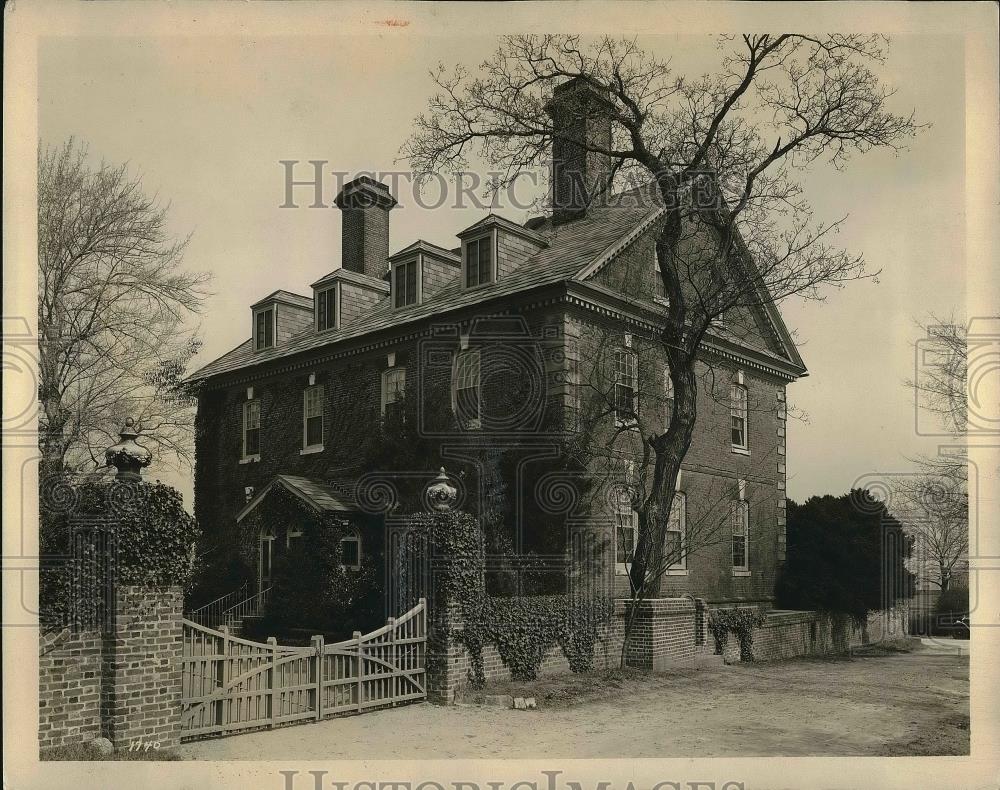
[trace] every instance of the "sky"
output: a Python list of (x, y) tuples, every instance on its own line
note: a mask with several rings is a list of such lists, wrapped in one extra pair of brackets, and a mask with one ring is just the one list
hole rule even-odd
[[(309, 284), (340, 265), (340, 217), (337, 208), (308, 208), (311, 189), (296, 190), (299, 208), (279, 208), (286, 198), (282, 160), (299, 160), (295, 178), (310, 176), (308, 160), (325, 160), (328, 172), (405, 170), (398, 151), (434, 89), (428, 73), (439, 61), (474, 67), (497, 46), (494, 37), (398, 35), (390, 28), (372, 36), (221, 37), (62, 37), (43, 40), (38, 53), (38, 129), (42, 145), (57, 145), (71, 136), (87, 144), (94, 161), (129, 162), (149, 190), (170, 203), (169, 222), (177, 236), (192, 235), (183, 265), (192, 270), (213, 272), (212, 292), (198, 321), (205, 346), (193, 367), (200, 367), (249, 337), (250, 304), (278, 288), (309, 294)], [(906, 472), (914, 455), (935, 453), (936, 440), (916, 434), (913, 396), (903, 383), (913, 375), (920, 322), (932, 315), (963, 317), (966, 285), (963, 39), (959, 35), (895, 35), (881, 77), (897, 90), (891, 106), (899, 112), (913, 110), (927, 127), (899, 156), (881, 150), (854, 159), (842, 173), (820, 164), (805, 180), (806, 194), (820, 219), (830, 221), (849, 215), (837, 242), (863, 255), (880, 277), (828, 292), (824, 303), (789, 300), (780, 307), (809, 369), (809, 376), (788, 386), (789, 404), (805, 417), (790, 422), (788, 436), (788, 496), (799, 501), (813, 494), (842, 493), (866, 476)], [(483, 210), (419, 207), (405, 191), (391, 216), (390, 247), (394, 252), (418, 238), (450, 248), (456, 245), (454, 234), (482, 217)], [(717, 65), (719, 53), (712, 38), (697, 34), (640, 38), (647, 50), (672, 60), (674, 71), (695, 76)], [(151, 475), (176, 484), (191, 507), (191, 473), (154, 468)], [(332, 177), (324, 182), (324, 201), (330, 207), (337, 188)], [(521, 222), (530, 212), (514, 209), (499, 212)]]

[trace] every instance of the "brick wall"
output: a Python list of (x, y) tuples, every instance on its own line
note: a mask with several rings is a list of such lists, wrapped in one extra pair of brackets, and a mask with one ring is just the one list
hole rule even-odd
[(86, 741), (101, 736), (102, 640), (99, 632), (89, 631), (73, 634), (68, 628), (57, 633), (41, 635), (39, 649), (39, 750)]
[(182, 594), (180, 588), (145, 588), (128, 586), (117, 589), (113, 629), (106, 634), (95, 631), (41, 635), (39, 665), (39, 746), (41, 750), (87, 741), (103, 735), (121, 749), (134, 740), (156, 743), (163, 749), (179, 745), (181, 709)]
[[(847, 616), (836, 616), (804, 611), (773, 611), (768, 613), (766, 624), (754, 630), (752, 650), (755, 661), (766, 661), (787, 659), (805, 656), (836, 654), (864, 646), (901, 638), (908, 635), (908, 613), (906, 607), (898, 607), (894, 609), (871, 612), (865, 622), (856, 627)], [(726, 663), (737, 663), (741, 660), (738, 640), (731, 634), (727, 634), (723, 655)]]

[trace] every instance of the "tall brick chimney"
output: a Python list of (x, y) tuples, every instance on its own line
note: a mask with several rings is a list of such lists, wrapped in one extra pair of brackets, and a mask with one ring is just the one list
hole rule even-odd
[(586, 150), (585, 146), (594, 145), (604, 148), (611, 148), (611, 133), (610, 100), (582, 77), (576, 77), (557, 86), (545, 108), (552, 119), (555, 132), (552, 147), (552, 182), (553, 224), (563, 223), (585, 215), (588, 206), (596, 194), (601, 201), (607, 193), (596, 188), (606, 183), (611, 173), (611, 160), (606, 154)]
[(342, 211), (342, 265), (345, 269), (380, 280), (388, 269), (389, 241), (389, 212), (397, 203), (386, 186), (366, 176), (361, 176), (346, 184), (336, 198), (336, 204)]

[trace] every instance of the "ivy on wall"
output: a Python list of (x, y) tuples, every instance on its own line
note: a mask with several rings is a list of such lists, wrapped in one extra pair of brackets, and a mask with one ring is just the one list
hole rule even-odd
[(738, 640), (740, 647), (740, 659), (744, 662), (752, 662), (753, 628), (764, 625), (767, 616), (757, 608), (741, 607), (710, 610), (708, 624), (714, 640), (716, 654), (722, 654), (725, 643), (727, 633), (733, 633)]
[(451, 628), (449, 635), (464, 646), (470, 657), (470, 683), (481, 687), (485, 681), (483, 651), (489, 645), (494, 646), (514, 680), (530, 680), (535, 678), (546, 653), (554, 646), (559, 646), (575, 673), (591, 670), (600, 626), (611, 614), (612, 599), (579, 599), (569, 596), (528, 596), (494, 597), (486, 593), (484, 538), (477, 519), (466, 512), (414, 514), (409, 520), (411, 527), (427, 530), (436, 559), (436, 598), (433, 609), (439, 628), (444, 627), (449, 615), (459, 614), (462, 622), (461, 629)]

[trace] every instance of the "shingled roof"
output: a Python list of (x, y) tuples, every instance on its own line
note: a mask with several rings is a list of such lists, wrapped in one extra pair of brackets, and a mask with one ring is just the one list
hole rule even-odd
[(381, 300), (364, 318), (336, 330), (317, 333), (311, 326), (276, 347), (254, 351), (250, 339), (192, 374), (187, 381), (194, 382), (336, 344), (386, 329), (416, 323), (427, 318), (566, 280), (581, 279), (584, 272), (614, 257), (663, 214), (663, 210), (644, 187), (618, 195), (612, 205), (592, 207), (586, 216), (574, 221), (554, 226), (548, 221), (528, 232), (541, 237), (549, 243), (511, 273), (487, 288), (463, 289), (458, 272), (450, 282), (418, 305), (393, 311), (389, 297)]

